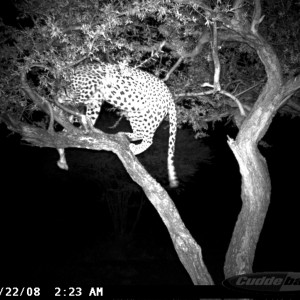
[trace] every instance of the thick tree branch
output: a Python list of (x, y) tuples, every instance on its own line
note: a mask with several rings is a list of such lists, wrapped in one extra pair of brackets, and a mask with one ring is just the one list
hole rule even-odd
[[(123, 164), (128, 173), (135, 182), (141, 186), (149, 200), (155, 207), (167, 228), (169, 232), (176, 251), (180, 259), (190, 276), (194, 284), (204, 284), (202, 285), (214, 284), (203, 262), (201, 249), (186, 228), (180, 217), (174, 204), (166, 192), (147, 172), (129, 149), (129, 142), (125, 134), (108, 135), (103, 133), (95, 128), (89, 132), (85, 132), (70, 125), (66, 131), (58, 132), (46, 130), (15, 121), (7, 115), (1, 118), (6, 122), (10, 130), (17, 132), (22, 136), (22, 139), (33, 145), (41, 147), (47, 147), (59, 149), (61, 158), (60, 162), (67, 167), (63, 149), (68, 148), (80, 148), (111, 151), (117, 155)], [(21, 78), (22, 88), (31, 99), (44, 111), (48, 114), (53, 113), (55, 120), (60, 121), (60, 114), (61, 110), (54, 106), (53, 112), (48, 102), (37, 95), (29, 86), (26, 79), (26, 71), (22, 71)]]
[(129, 149), (129, 142), (124, 134), (109, 135), (104, 133), (99, 130), (95, 130), (86, 134), (82, 132), (61, 132), (57, 133), (47, 131), (43, 129), (17, 122), (8, 116), (2, 118), (6, 123), (10, 130), (17, 132), (22, 135), (22, 139), (33, 145), (41, 147), (60, 148), (69, 148), (67, 147), (110, 151), (116, 154), (121, 161), (132, 180), (142, 187), (146, 195), (159, 214), (167, 228), (179, 258), (185, 267), (195, 285), (211, 285), (213, 282), (209, 274), (203, 261), (201, 248), (193, 238), (183, 223), (173, 202), (165, 191), (157, 181), (153, 179)]

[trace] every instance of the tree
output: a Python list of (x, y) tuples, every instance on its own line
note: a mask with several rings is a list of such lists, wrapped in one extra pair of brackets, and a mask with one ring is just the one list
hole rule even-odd
[[(24, 140), (36, 146), (49, 147), (60, 149), (70, 147), (112, 151), (116, 154), (133, 180), (140, 185), (167, 227), (178, 255), (194, 284), (213, 284), (212, 280), (203, 262), (201, 250), (184, 225), (173, 203), (166, 192), (146, 171), (128, 149), (128, 141), (121, 135), (108, 135), (96, 129), (86, 133), (71, 124), (61, 108), (54, 105), (58, 89), (67, 83), (72, 67), (91, 61), (100, 61), (126, 63), (149, 71), (164, 79), (175, 95), (178, 112), (179, 126), (191, 125), (197, 138), (203, 136), (208, 122), (214, 122), (226, 117), (234, 120), (240, 131), (235, 140), (229, 139), (228, 143), (238, 161), (242, 178), (242, 206), (227, 254), (224, 270), (226, 278), (234, 275), (251, 272), (256, 246), (269, 205), (271, 186), (266, 162), (256, 147), (269, 127), (277, 110), (297, 116), (300, 110), (294, 95), (300, 87), (300, 77), (296, 76), (298, 51), (288, 46), (299, 33), (291, 32), (289, 41), (284, 30), (277, 32), (275, 19), (267, 20), (272, 26), (264, 25), (263, 9), (268, 13), (273, 9), (284, 15), (298, 4), (289, 1), (284, 4), (279, 1), (272, 7), (268, 1), (251, 1), (237, 0), (233, 1), (177, 0), (169, 2), (163, 1), (105, 1), (101, 2), (72, 0), (68, 1), (56, 1), (29, 1), (17, 5), (23, 16), (23, 29), (10, 27), (3, 24), (1, 82), (2, 91), (1, 120), (13, 131), (20, 133)], [(281, 39), (284, 54), (279, 58), (269, 43), (260, 32), (264, 33), (266, 26), (272, 30), (268, 37)], [(30, 125), (24, 122), (24, 113), (31, 113), (39, 109), (45, 113), (38, 121), (34, 118)], [(292, 13), (292, 23), (298, 24), (297, 16)], [(67, 167), (62, 151), (60, 164)], [(64, 131), (58, 131), (56, 123), (63, 127)]]

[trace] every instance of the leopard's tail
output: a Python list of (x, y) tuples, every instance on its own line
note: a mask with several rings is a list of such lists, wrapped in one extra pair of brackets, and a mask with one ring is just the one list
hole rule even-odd
[(169, 102), (169, 137), (168, 158), (168, 171), (169, 181), (170, 187), (176, 187), (178, 186), (178, 182), (175, 169), (174, 162), (175, 145), (177, 128), (177, 122), (176, 107), (174, 102), (173, 99)]

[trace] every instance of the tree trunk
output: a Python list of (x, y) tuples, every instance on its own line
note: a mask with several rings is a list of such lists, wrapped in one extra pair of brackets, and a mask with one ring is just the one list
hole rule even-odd
[(229, 139), (228, 143), (238, 161), (242, 178), (241, 196), (243, 204), (233, 234), (231, 242), (226, 255), (226, 259), (224, 267), (225, 278), (245, 273), (251, 273), (256, 247), (268, 208), (270, 202), (271, 188), (271, 183), (266, 161), (257, 148), (257, 144), (264, 135), (271, 123), (273, 117), (280, 106), (284, 96), (280, 65), (277, 57), (273, 50), (260, 36), (255, 45), (257, 52), (265, 66), (268, 78), (267, 83), (249, 115), (244, 122), (235, 141)]
[(227, 252), (224, 269), (225, 277), (230, 277), (238, 274), (251, 273), (256, 247), (268, 208), (270, 200), (271, 186), (268, 170), (265, 159), (260, 154), (255, 144), (249, 137), (241, 142), (234, 142), (231, 140), (228, 142), (239, 164), (242, 177), (242, 198), (243, 204), (235, 227), (230, 245)]
[(267, 130), (276, 112), (283, 103), (287, 101), (292, 94), (300, 87), (300, 76), (289, 80), (284, 84), (282, 84), (280, 74), (280, 68), (275, 72), (277, 64), (277, 57), (273, 55), (274, 63), (272, 67), (273, 71), (264, 89), (256, 103), (255, 107), (247, 119), (245, 120), (235, 141), (229, 139), (228, 143), (238, 161), (242, 178), (241, 196), (243, 204), (233, 234), (231, 242), (226, 255), (226, 259), (224, 267), (225, 278), (244, 273), (251, 273), (256, 247), (268, 208), (270, 202), (271, 190), (271, 183), (266, 161), (259, 151), (257, 147), (258, 142), (263, 136)]

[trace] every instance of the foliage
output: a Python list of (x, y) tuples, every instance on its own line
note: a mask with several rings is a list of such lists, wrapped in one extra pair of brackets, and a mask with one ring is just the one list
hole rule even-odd
[[(177, 1), (107, 1), (55, 0), (51, 1), (29, 0), (23, 2), (15, 0), (19, 15), (13, 27), (0, 22), (1, 32), (1, 44), (0, 95), (2, 100), (0, 106), (1, 113), (8, 112), (20, 118), (30, 116), (38, 108), (24, 94), (21, 88), (19, 78), (20, 70), (28, 70), (30, 83), (37, 93), (47, 99), (55, 97), (58, 89), (66, 83), (74, 66), (91, 61), (101, 60), (127, 64), (147, 70), (163, 79), (178, 60), (183, 59), (178, 67), (169, 75), (168, 85), (177, 98), (179, 123), (183, 125), (187, 124), (193, 128), (197, 137), (205, 136), (208, 121), (216, 121), (222, 118), (235, 115), (232, 101), (222, 95), (199, 95), (204, 91), (200, 84), (213, 81), (214, 68), (209, 45), (205, 44), (202, 50), (196, 53), (200, 38), (208, 28), (207, 18), (198, 4), (187, 5)], [(251, 107), (257, 97), (265, 80), (264, 68), (257, 56), (255, 50), (244, 44), (228, 41), (220, 43), (219, 57), (221, 64), (221, 80), (222, 88), (234, 94), (240, 94), (240, 101)], [(282, 62), (283, 73), (288, 76), (296, 75), (299, 70), (299, 21), (297, 12), (298, 4), (290, 0), (285, 2), (279, 1), (262, 1), (263, 7), (266, 17), (260, 27), (261, 31), (276, 48)], [(231, 1), (217, 1), (225, 14), (230, 14)], [(245, 7), (246, 17), (251, 15), (252, 6), (248, 3)], [(47, 122), (48, 118), (36, 121), (39, 125), (45, 127), (41, 122)], [(214, 8), (216, 1), (209, 1)]]
[(288, 0), (286, 1), (264, 1), (264, 10), (268, 17), (261, 31), (267, 39), (270, 44), (276, 49), (276, 53), (279, 57), (282, 64), (283, 72), (285, 76), (293, 76), (299, 72), (300, 64), (299, 54), (300, 50), (299, 37), (300, 39), (300, 30), (299, 9), (300, 5), (299, 1)]
[[(200, 85), (204, 82), (211, 82), (214, 70), (209, 47), (203, 49), (201, 55), (185, 55), (193, 52), (202, 33), (207, 29), (205, 17), (197, 5), (186, 5), (169, 1), (106, 1), (56, 0), (50, 1), (28, 0), (23, 2), (14, 1), (20, 14), (14, 27), (1, 23), (1, 77), (0, 81), (1, 111), (17, 114), (20, 119), (24, 111), (37, 109), (29, 99), (25, 98), (20, 86), (18, 75), (20, 69), (36, 68), (30, 71), (30, 78), (36, 81), (31, 83), (39, 94), (48, 97), (55, 97), (58, 88), (62, 85), (63, 79), (67, 80), (73, 66), (88, 61), (104, 60), (114, 62), (120, 62), (143, 68), (163, 78), (182, 54), (186, 57), (177, 70), (172, 73), (168, 81), (169, 88), (176, 94), (194, 93), (196, 97), (178, 97), (179, 121), (192, 126), (199, 136), (203, 136), (207, 120), (214, 121), (234, 113), (224, 97), (196, 96), (203, 91)], [(284, 73), (288, 75), (296, 74), (299, 68), (299, 47), (298, 43), (299, 29), (299, 20), (296, 12), (297, 4), (292, 1), (283, 2), (279, 1), (264, 1), (264, 6), (267, 16), (260, 29), (276, 47), (282, 60)], [(221, 78), (222, 86), (231, 92), (239, 93), (256, 84), (264, 81), (265, 76), (264, 69), (254, 50), (245, 45), (234, 42), (223, 42), (219, 52), (222, 69)], [(259, 85), (248, 93), (242, 95), (241, 100), (253, 102), (261, 87)], [(220, 1), (225, 12), (230, 13), (230, 1)], [(188, 109), (183, 103), (190, 102)], [(251, 13), (249, 5), (247, 14)]]

